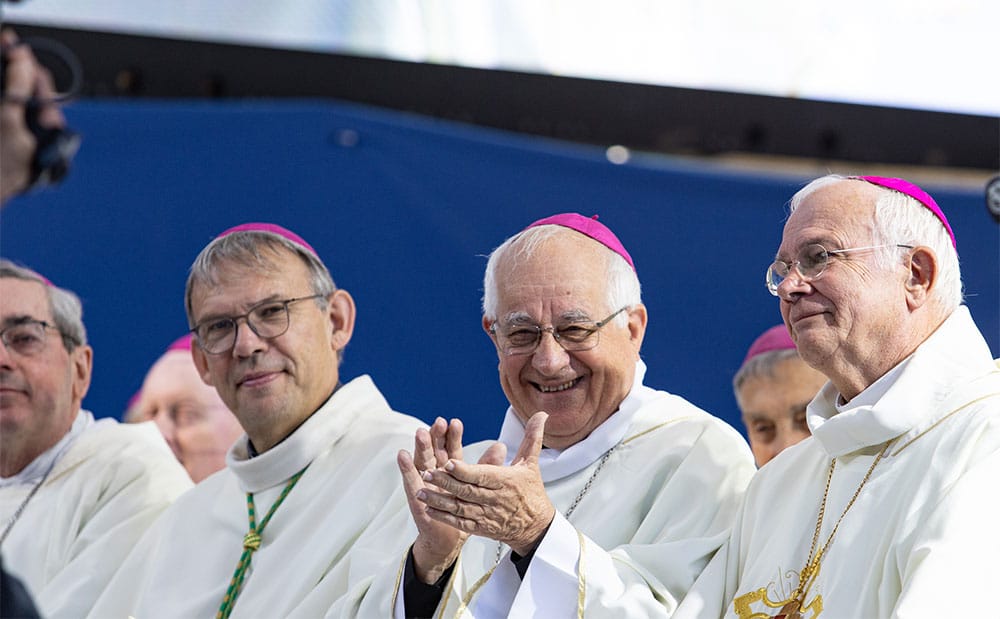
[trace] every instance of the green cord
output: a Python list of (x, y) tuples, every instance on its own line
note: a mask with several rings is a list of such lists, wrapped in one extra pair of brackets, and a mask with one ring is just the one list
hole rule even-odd
[(263, 531), (278, 508), (304, 473), (308, 466), (292, 476), (258, 527), (256, 521), (253, 493), (247, 493), (247, 505), (249, 525), (249, 530), (243, 541), (243, 551), (215, 619), (228, 619), (232, 611), (241, 589), (245, 574), (250, 564), (252, 555), (261, 545)]

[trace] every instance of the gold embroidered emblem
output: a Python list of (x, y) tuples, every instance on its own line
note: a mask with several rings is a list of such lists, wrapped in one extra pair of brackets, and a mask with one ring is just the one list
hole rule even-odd
[[(803, 619), (807, 618), (814, 619), (820, 617), (823, 609), (822, 595), (815, 595), (806, 606), (800, 608), (800, 602), (793, 596), (789, 598), (780, 600), (771, 600), (768, 594), (767, 588), (761, 588), (737, 597), (733, 603), (735, 612), (740, 619)], [(771, 614), (775, 609), (779, 609), (777, 614)], [(808, 610), (809, 614), (805, 614)]]

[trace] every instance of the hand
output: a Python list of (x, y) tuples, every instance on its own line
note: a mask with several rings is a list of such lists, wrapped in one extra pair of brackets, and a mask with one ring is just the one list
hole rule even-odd
[(466, 534), (475, 534), (507, 543), (517, 554), (525, 555), (535, 547), (544, 535), (554, 516), (555, 510), (545, 491), (538, 465), (547, 413), (539, 412), (530, 418), (525, 428), (525, 436), (511, 465), (506, 467), (491, 463), (467, 464), (458, 459), (451, 459), (441, 468), (426, 471), (423, 479), (438, 489), (428, 488), (416, 496), (426, 505), (426, 517), (455, 528)]
[[(414, 568), (418, 578), (428, 584), (436, 582), (444, 571), (455, 562), (468, 535), (463, 531), (428, 517), (425, 504), (418, 498), (420, 493), (435, 489), (423, 481), (423, 472), (444, 466), (448, 461), (462, 461), (462, 440), (463, 426), (460, 420), (454, 419), (449, 423), (438, 417), (428, 430), (421, 429), (416, 432), (414, 451), (412, 455), (404, 450), (398, 453), (397, 458), (410, 511), (418, 530), (418, 536), (413, 545)], [(506, 447), (498, 442), (488, 449), (479, 462), (502, 464), (506, 454)]]
[(0, 185), (0, 202), (5, 202), (11, 197), (27, 188), (31, 175), (31, 169), (37, 142), (27, 125), (26, 104), (30, 101), (41, 102), (38, 112), (40, 125), (47, 128), (63, 127), (65, 120), (59, 108), (53, 101), (56, 95), (51, 73), (39, 64), (28, 46), (20, 43), (13, 30), (7, 29), (0, 34), (0, 45), (7, 60), (4, 97), (0, 107), (0, 168), (3, 176)]

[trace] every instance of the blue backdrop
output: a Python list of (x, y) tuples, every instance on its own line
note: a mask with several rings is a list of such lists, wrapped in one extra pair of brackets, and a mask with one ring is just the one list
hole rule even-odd
[[(430, 420), (439, 415), (464, 418), (470, 440), (495, 436), (507, 403), (497, 381), (495, 351), (480, 327), (481, 278), (487, 252), (532, 220), (561, 211), (596, 214), (617, 233), (636, 261), (650, 318), (643, 354), (649, 368), (646, 383), (681, 395), (740, 427), (729, 381), (750, 342), (761, 330), (780, 321), (776, 300), (763, 287), (763, 272), (778, 246), (788, 198), (808, 179), (781, 175), (736, 174), (662, 157), (635, 158), (626, 165), (610, 164), (601, 149), (544, 140), (328, 101), (178, 102), (87, 102), (71, 107), (68, 120), (86, 137), (72, 174), (60, 188), (11, 202), (1, 215), (0, 252), (80, 294), (95, 355), (95, 376), (85, 404), (99, 416), (119, 416), (150, 365), (170, 341), (187, 331), (181, 296), (188, 267), (199, 250), (219, 231), (245, 221), (274, 221), (299, 232), (328, 263), (337, 284), (353, 293), (359, 308), (358, 324), (341, 369), (345, 378), (370, 373), (396, 409)], [(952, 221), (959, 243), (969, 305), (997, 357), (1000, 347), (1000, 230), (987, 216), (981, 192), (928, 186)]]

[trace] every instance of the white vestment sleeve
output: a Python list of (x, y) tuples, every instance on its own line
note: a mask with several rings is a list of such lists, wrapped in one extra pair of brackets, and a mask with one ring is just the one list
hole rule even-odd
[(729, 562), (730, 543), (726, 542), (716, 553), (681, 602), (671, 619), (715, 619), (720, 618), (725, 614), (728, 601), (726, 587), (731, 580), (727, 577), (731, 568), (735, 571), (734, 562)]

